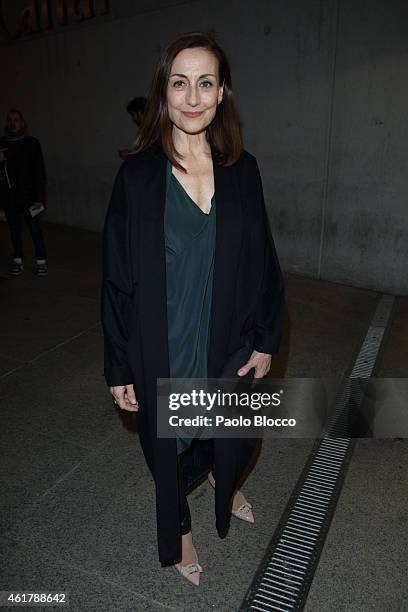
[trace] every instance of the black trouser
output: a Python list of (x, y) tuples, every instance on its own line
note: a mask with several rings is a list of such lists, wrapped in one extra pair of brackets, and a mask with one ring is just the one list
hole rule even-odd
[(9, 227), (10, 235), (14, 251), (14, 258), (23, 258), (22, 227), (23, 218), (28, 227), (34, 244), (36, 259), (39, 260), (46, 259), (46, 249), (38, 217), (32, 217), (30, 211), (27, 209), (21, 211), (15, 206), (8, 206), (4, 209)]
[(181, 520), (180, 518), (181, 535), (185, 535), (191, 531), (191, 516), (184, 485), (182, 465), (183, 458), (182, 457), (183, 453), (178, 454), (178, 482), (179, 494), (180, 512)]
[(186, 490), (192, 490), (197, 483), (213, 469), (213, 457), (214, 453), (213, 444), (213, 439), (204, 439), (194, 438), (189, 448), (178, 455), (178, 482), (180, 513), (180, 520), (181, 534), (184, 535), (191, 531), (191, 517), (187, 499)]

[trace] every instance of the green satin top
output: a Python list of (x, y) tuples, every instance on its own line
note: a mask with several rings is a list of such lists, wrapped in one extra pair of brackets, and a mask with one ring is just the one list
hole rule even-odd
[[(165, 239), (168, 333), (170, 378), (206, 378), (212, 293), (216, 227), (215, 200), (213, 195), (210, 214), (203, 213), (172, 172), (171, 162), (167, 160), (167, 184), (164, 223)], [(178, 454), (189, 448), (192, 439), (177, 432), (176, 442)]]

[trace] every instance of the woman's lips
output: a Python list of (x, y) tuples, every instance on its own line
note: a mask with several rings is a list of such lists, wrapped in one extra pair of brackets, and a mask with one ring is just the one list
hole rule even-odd
[(183, 112), (184, 115), (191, 118), (197, 117), (201, 115), (203, 113), (201, 112)]

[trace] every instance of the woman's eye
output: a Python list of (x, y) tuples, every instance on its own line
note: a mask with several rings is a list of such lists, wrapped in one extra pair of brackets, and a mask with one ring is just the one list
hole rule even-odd
[(173, 86), (177, 87), (181, 87), (184, 83), (183, 81), (174, 81), (173, 84)]
[(212, 86), (213, 85), (211, 81), (202, 81), (201, 84), (202, 85), (206, 88), (208, 88)]

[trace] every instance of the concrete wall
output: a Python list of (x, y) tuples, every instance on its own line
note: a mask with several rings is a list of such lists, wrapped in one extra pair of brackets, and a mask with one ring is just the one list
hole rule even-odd
[(234, 87), (244, 127), (246, 148), (257, 156), (263, 176), (265, 196), (283, 269), (314, 277), (400, 294), (408, 294), (408, 208), (406, 204), (407, 150), (407, 123), (406, 119), (408, 59), (406, 40), (408, 9), (401, 0), (265, 0), (224, 2), (201, 0), (187, 2), (111, 0), (111, 16), (99, 22), (84, 24), (54, 34), (38, 35), (2, 46), (2, 85), (0, 95), (0, 114), (11, 105), (24, 109), (33, 134), (41, 138), (49, 175), (49, 220), (99, 230), (102, 225), (112, 182), (120, 162), (116, 150), (133, 140), (133, 127), (123, 108), (130, 97), (147, 93), (154, 66), (165, 43), (178, 33), (197, 29), (214, 31), (227, 52), (232, 65)]
[(332, 97), (333, 115), (329, 165), (328, 187), (320, 269), (322, 277), (352, 284), (377, 288), (387, 292), (408, 294), (408, 122), (407, 118), (408, 98), (408, 6), (407, 2), (371, 0), (369, 2), (348, 0), (340, 2), (334, 92)]

